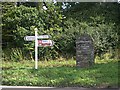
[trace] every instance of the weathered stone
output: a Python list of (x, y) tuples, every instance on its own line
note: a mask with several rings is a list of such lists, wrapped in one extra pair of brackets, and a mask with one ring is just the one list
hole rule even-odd
[(76, 41), (76, 63), (77, 67), (87, 67), (91, 66), (94, 62), (94, 46), (93, 41), (89, 35), (85, 34), (84, 34), (79, 37), (78, 38)]

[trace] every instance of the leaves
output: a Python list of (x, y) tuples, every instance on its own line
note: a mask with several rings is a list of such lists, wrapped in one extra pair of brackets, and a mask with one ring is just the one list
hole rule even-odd
[[(47, 8), (46, 10), (42, 9), (42, 2), (41, 2), (37, 4), (38, 6), (34, 3), (32, 3), (35, 5), (31, 6), (32, 4), (30, 3), (22, 3), (24, 4), (17, 7), (14, 6), (14, 3), (8, 4), (8, 6), (5, 2), (2, 6), (3, 6), (3, 10), (2, 21), (3, 19), (2, 26), (3, 31), (2, 34), (3, 40), (2, 40), (5, 44), (3, 48), (13, 47), (23, 47), (25, 50), (25, 52), (29, 52), (29, 48), (34, 47), (34, 42), (28, 42), (24, 41), (24, 36), (28, 36), (29, 35), (33, 36), (34, 34), (34, 28), (37, 27), (38, 29), (38, 34), (41, 35), (47, 34), (52, 36), (52, 38), (49, 38), (55, 41), (55, 46), (54, 44), (53, 49), (49, 48), (40, 48), (39, 52), (42, 58), (52, 59), (59, 58), (61, 55), (66, 57), (71, 56), (71, 57), (75, 56), (75, 50), (76, 52), (75, 45), (75, 39), (83, 33), (87, 33), (91, 36), (94, 41), (95, 47), (95, 52), (99, 55), (108, 51), (111, 46), (113, 50), (118, 47), (119, 47), (119, 29), (120, 27), (119, 22), (120, 20), (118, 19), (119, 15), (118, 9), (120, 11), (119, 4), (115, 3), (82, 3), (68, 2), (64, 3), (64, 8), (63, 10), (62, 5), (63, 3), (51, 3), (47, 2), (45, 3)], [(34, 49), (31, 49), (31, 52), (34, 53)], [(9, 45), (8, 47), (6, 46)]]

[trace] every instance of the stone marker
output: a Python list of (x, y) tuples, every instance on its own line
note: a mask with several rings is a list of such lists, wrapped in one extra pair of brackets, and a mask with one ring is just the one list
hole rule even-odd
[(85, 34), (81, 35), (81, 36), (77, 38), (76, 43), (76, 63), (77, 67), (82, 67), (80, 68), (84, 67), (88, 67), (92, 65), (93, 63), (94, 65), (94, 47), (92, 38), (87, 34)]

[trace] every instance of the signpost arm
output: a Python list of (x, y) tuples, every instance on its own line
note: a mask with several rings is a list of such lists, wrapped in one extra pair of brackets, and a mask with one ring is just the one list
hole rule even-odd
[(38, 69), (38, 41), (37, 36), (38, 38), (37, 31), (38, 31), (36, 27), (35, 30), (35, 69)]

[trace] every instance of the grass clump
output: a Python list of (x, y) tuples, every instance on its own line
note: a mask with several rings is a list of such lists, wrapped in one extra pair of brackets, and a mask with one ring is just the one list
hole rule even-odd
[(34, 62), (32, 61), (13, 62), (3, 62), (2, 68), (3, 68), (2, 74), (3, 76), (2, 85), (6, 85), (23, 86), (46, 86), (65, 87), (100, 87), (104, 88), (109, 87), (118, 87), (118, 60), (96, 60), (95, 65), (89, 68), (77, 68), (75, 64), (75, 60), (70, 60), (66, 61), (64, 60), (62, 61), (39, 61), (39, 69), (37, 70), (34, 69)]

